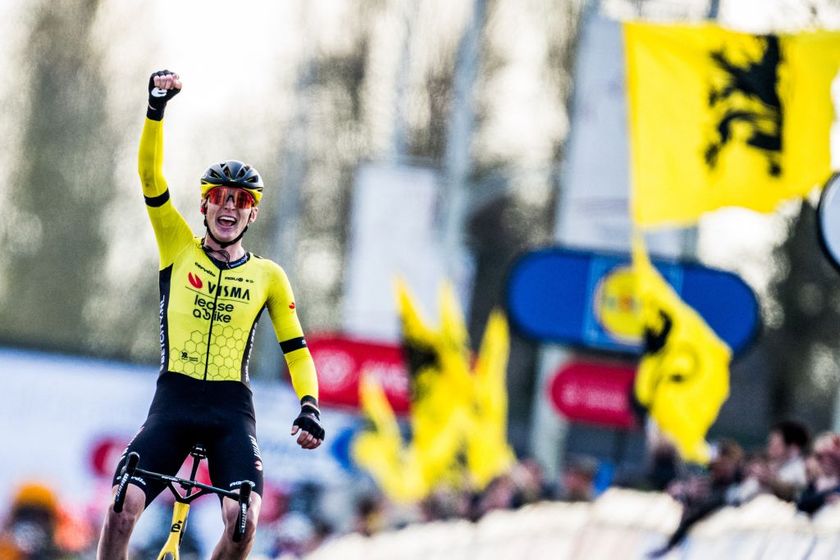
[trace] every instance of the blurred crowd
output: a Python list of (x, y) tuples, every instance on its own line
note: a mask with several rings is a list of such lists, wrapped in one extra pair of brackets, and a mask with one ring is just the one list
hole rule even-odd
[[(794, 421), (782, 421), (772, 427), (764, 447), (747, 452), (735, 441), (724, 439), (715, 442), (712, 460), (706, 468), (682, 464), (673, 446), (662, 439), (652, 438), (645, 469), (636, 475), (616, 475), (608, 462), (585, 456), (568, 457), (558, 477), (549, 477), (537, 461), (527, 458), (519, 460), (507, 474), (498, 477), (481, 491), (442, 489), (420, 503), (409, 506), (393, 503), (369, 484), (355, 494), (348, 520), (339, 522), (324, 515), (323, 501), (329, 491), (312, 483), (282, 489), (267, 487), (260, 527), (252, 558), (285, 560), (303, 557), (327, 541), (349, 532), (370, 535), (416, 523), (460, 519), (477, 521), (492, 510), (513, 509), (545, 500), (590, 501), (611, 485), (666, 492), (684, 506), (679, 526), (659, 550), (652, 551), (651, 557), (663, 555), (680, 544), (694, 524), (725, 506), (738, 506), (764, 493), (794, 504), (803, 515), (813, 515), (825, 505), (840, 501), (840, 434), (822, 433), (812, 438), (806, 426)], [(93, 557), (102, 513), (97, 507), (85, 512), (71, 512), (61, 504), (55, 490), (41, 483), (31, 482), (18, 486), (4, 516), (0, 537), (0, 558), (11, 560), (87, 559)], [(147, 512), (158, 528), (134, 540), (134, 557), (154, 557), (168, 530), (170, 504), (159, 498), (153, 506), (156, 513)], [(182, 546), (182, 558), (201, 558), (209, 543), (202, 548), (194, 531), (187, 531)]]
[(804, 424), (790, 419), (774, 424), (769, 433), (764, 448), (747, 452), (737, 442), (727, 439), (719, 440), (714, 446), (712, 458), (707, 468), (701, 470), (680, 466), (672, 447), (662, 441), (653, 451), (654, 462), (672, 464), (673, 477), (669, 480), (666, 476), (658, 480), (656, 489), (665, 491), (682, 504), (682, 515), (678, 527), (662, 547), (652, 553), (652, 557), (662, 556), (681, 543), (694, 525), (725, 506), (739, 507), (762, 494), (772, 495), (780, 500), (794, 504), (797, 510), (806, 515), (813, 515), (826, 505), (836, 503), (840, 497), (840, 435), (829, 432), (822, 433), (813, 438)]

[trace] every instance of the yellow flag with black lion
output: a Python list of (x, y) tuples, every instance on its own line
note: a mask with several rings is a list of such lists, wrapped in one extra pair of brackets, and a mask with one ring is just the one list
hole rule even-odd
[(633, 245), (633, 264), (644, 331), (645, 347), (634, 383), (635, 398), (643, 406), (661, 431), (674, 443), (682, 457), (689, 462), (707, 464), (710, 458), (710, 449), (705, 437), (729, 394), (729, 366), (731, 359), (731, 350), (716, 334), (696, 311), (684, 302), (651, 264), (641, 238), (637, 237)]
[(368, 471), (388, 496), (397, 501), (408, 502), (422, 499), (439, 487), (482, 489), (495, 477), (507, 471), (514, 463), (514, 454), (507, 441), (507, 404), (506, 373), (509, 349), (508, 323), (500, 310), (491, 313), (477, 357), (473, 360), (465, 322), (451, 285), (442, 286), (439, 295), (440, 324), (436, 327), (430, 326), (423, 318), (405, 283), (400, 281), (397, 285), (398, 306), (402, 327), (402, 344), (411, 379), (410, 439), (403, 441), (397, 420), (381, 389), (373, 379), (366, 378), (361, 386), (360, 399), (369, 427), (357, 436), (353, 443), (353, 455), (358, 464)]

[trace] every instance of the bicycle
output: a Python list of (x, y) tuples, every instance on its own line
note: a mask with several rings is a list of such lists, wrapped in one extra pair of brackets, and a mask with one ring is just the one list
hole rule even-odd
[[(156, 560), (179, 560), (179, 547), (185, 531), (191, 502), (204, 495), (212, 493), (236, 500), (239, 504), (239, 512), (233, 535), (234, 542), (240, 542), (245, 533), (248, 507), (254, 483), (246, 480), (240, 484), (238, 493), (233, 491), (197, 482), (196, 477), (200, 461), (206, 458), (206, 449), (198, 443), (190, 451), (193, 461), (190, 478), (186, 479), (145, 470), (139, 467), (140, 455), (135, 452), (130, 453), (122, 470), (119, 484), (114, 499), (114, 512), (121, 513), (124, 504), (126, 489), (131, 478), (138, 475), (151, 479), (166, 482), (175, 499), (169, 535)], [(176, 484), (182, 488), (183, 494), (177, 489)]]

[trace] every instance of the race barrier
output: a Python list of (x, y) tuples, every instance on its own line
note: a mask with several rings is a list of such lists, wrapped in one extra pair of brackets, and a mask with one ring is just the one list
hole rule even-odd
[[(651, 552), (661, 547), (679, 523), (681, 506), (667, 495), (611, 488), (593, 503), (544, 502), (515, 510), (501, 510), (490, 513), (476, 523), (457, 521), (413, 525), (401, 530), (382, 533), (369, 537), (352, 534), (327, 543), (305, 558), (312, 560), (339, 558), (343, 560), (390, 560), (394, 558), (428, 560), (440, 558), (473, 560), (486, 559), (502, 560), (621, 559), (648, 558)], [(661, 558), (670, 560), (724, 558), (775, 560), (805, 559), (816, 560), (840, 557), (840, 506), (828, 506), (811, 518), (796, 511), (793, 505), (767, 495), (760, 496), (738, 508), (728, 506), (696, 525), (683, 543)]]

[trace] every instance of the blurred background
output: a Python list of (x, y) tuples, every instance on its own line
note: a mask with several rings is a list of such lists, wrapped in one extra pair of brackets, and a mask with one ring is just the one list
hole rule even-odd
[[(78, 545), (79, 557), (87, 557), (106, 503), (115, 459), (145, 416), (159, 363), (157, 252), (138, 183), (136, 157), (151, 71), (166, 68), (180, 73), (185, 88), (166, 110), (164, 170), (175, 204), (200, 235), (198, 177), (212, 161), (235, 158), (256, 166), (266, 183), (263, 211), (247, 235), (246, 248), (280, 263), (290, 276), (307, 338), (335, 343), (352, 358), (335, 351), (316, 357), (323, 385), (360, 373), (348, 364), (371, 344), (384, 353), (400, 343), (393, 279), (402, 275), (431, 320), (436, 315), (438, 287), (446, 278), (454, 283), (475, 350), (492, 308), (506, 306), (511, 268), (530, 251), (555, 246), (614, 252), (629, 250), (627, 138), (620, 21), (630, 19), (710, 21), (758, 33), (840, 26), (840, 2), (832, 0), (364, 0), (197, 2), (66, 0), (61, 2), (4, 0), (0, 4), (0, 47), (3, 53), (0, 170), (0, 397), (0, 509), (8, 516), (26, 493), (51, 505), (50, 491), (89, 542)], [(840, 281), (816, 241), (816, 195), (787, 204), (771, 216), (730, 208), (705, 217), (697, 227), (656, 233), (648, 238), (652, 254), (734, 272), (755, 292), (761, 315), (754, 337), (731, 364), (731, 394), (709, 436), (735, 438), (743, 447), (760, 447), (777, 420), (794, 417), (814, 431), (840, 430)], [(382, 508), (375, 485), (350, 458), (350, 442), (363, 423), (352, 397), (323, 402), (329, 438), (313, 455), (296, 452), (286, 435), (296, 407), (271, 329), (262, 324), (251, 368), (271, 492), (260, 545), (265, 556), (286, 534), (316, 537), (353, 531)], [(546, 486), (559, 482), (569, 464), (596, 466), (604, 487), (643, 471), (649, 457), (642, 426), (565, 417), (547, 389), (565, 364), (582, 361), (633, 369), (636, 356), (543, 342), (513, 328), (507, 373), (508, 439), (521, 463), (537, 465)], [(216, 507), (196, 508), (198, 535), (215, 535)], [(382, 375), (406, 391), (405, 367), (382, 358)], [(400, 510), (379, 526), (394, 526), (420, 516)], [(136, 540), (155, 542), (152, 514)]]

